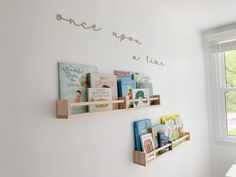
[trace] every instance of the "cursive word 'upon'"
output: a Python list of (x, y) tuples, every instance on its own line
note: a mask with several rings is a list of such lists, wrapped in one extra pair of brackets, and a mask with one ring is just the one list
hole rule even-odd
[(133, 36), (129, 36), (129, 37), (124, 34), (122, 34), (118, 35), (116, 32), (112, 32), (112, 35), (118, 39), (120, 39), (120, 43), (121, 42), (124, 40), (129, 40), (131, 43), (132, 41), (140, 45), (144, 44), (142, 43), (144, 42), (140, 42), (138, 39), (131, 37)]

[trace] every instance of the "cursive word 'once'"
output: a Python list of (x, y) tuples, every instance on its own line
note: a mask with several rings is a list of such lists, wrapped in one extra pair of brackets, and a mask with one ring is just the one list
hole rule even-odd
[(78, 27), (82, 27), (82, 28), (87, 30), (90, 29), (91, 29), (95, 31), (99, 31), (103, 29), (101, 28), (96, 28), (98, 27), (94, 24), (89, 26), (88, 27), (86, 22), (79, 23), (76, 23), (75, 20), (74, 20), (70, 18), (71, 19), (67, 19), (63, 17), (61, 16), (63, 15), (58, 14), (56, 17), (56, 19), (59, 21), (63, 21), (61, 20), (69, 22), (71, 24), (73, 24)]

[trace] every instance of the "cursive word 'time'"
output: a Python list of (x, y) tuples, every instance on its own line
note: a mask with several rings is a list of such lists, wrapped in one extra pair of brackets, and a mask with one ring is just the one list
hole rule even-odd
[(165, 62), (159, 61), (156, 59), (149, 58), (149, 56), (146, 56), (146, 59), (147, 63), (159, 65), (161, 66), (165, 66), (167, 64), (163, 63)]
[(71, 19), (67, 19), (63, 17), (61, 16), (63, 15), (58, 14), (56, 17), (56, 19), (59, 21), (63, 21), (61, 20), (69, 22), (71, 24), (73, 24), (78, 27), (82, 27), (82, 28), (87, 30), (90, 29), (94, 30), (95, 31), (99, 31), (103, 29), (101, 28), (97, 28), (97, 26), (95, 24), (87, 26), (87, 23), (85, 22), (80, 23), (76, 23), (75, 20), (74, 20), (70, 18)]
[(140, 45), (144, 44), (142, 43), (144, 42), (141, 42), (137, 39), (136, 39), (131, 36), (128, 37), (124, 34), (120, 34), (119, 36), (116, 32), (112, 32), (112, 35), (117, 38), (120, 39), (120, 43), (121, 42), (126, 39), (127, 41), (128, 39), (131, 43), (132, 41)]
[(133, 56), (132, 59), (136, 61), (138, 61), (145, 60), (148, 64), (152, 64), (157, 65), (163, 67), (169, 67), (166, 65), (167, 64), (162, 61), (155, 59), (151, 58), (148, 56), (145, 57), (147, 58), (142, 58), (138, 56)]

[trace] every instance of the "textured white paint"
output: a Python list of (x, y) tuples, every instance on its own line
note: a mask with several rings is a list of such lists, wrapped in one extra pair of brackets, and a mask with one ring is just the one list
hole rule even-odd
[[(1, 65), (8, 73), (10, 85), (4, 88), (3, 100), (4, 108), (1, 112), (0, 134), (1, 140), (0, 176), (7, 177), (117, 177), (123, 176), (148, 177), (156, 176), (165, 177), (210, 177), (209, 139), (207, 121), (203, 58), (199, 33), (172, 13), (166, 8), (154, 1), (132, 0), (128, 1), (92, 0), (42, 0), (38, 1), (26, 0), (17, 1), (7, 0), (1, 2), (1, 17), (1, 43), (5, 52), (0, 52), (1, 58)], [(56, 120), (55, 115), (55, 101), (58, 96), (57, 65), (58, 61), (72, 62), (97, 65), (100, 72), (110, 72), (114, 69), (120, 69), (137, 71), (150, 75), (156, 92), (161, 95), (162, 106), (160, 108), (133, 112), (116, 113), (104, 114), (69, 120)], [(132, 121), (150, 116), (155, 124), (162, 115), (179, 112), (183, 115), (185, 126), (191, 133), (191, 142), (175, 151), (155, 161), (145, 168), (132, 163), (133, 139)], [(102, 26), (104, 30), (100, 32), (86, 31), (68, 24), (56, 21), (56, 13), (60, 13), (64, 16), (76, 18), (80, 21), (84, 21)], [(154, 58), (159, 58), (168, 63), (171, 68), (165, 69), (142, 62), (138, 63), (131, 60), (133, 55), (145, 57), (147, 54)], [(145, 43), (141, 46), (133, 44), (127, 41), (119, 42), (112, 35), (112, 31), (120, 32), (135, 36)], [(11, 102), (9, 115), (6, 113), (7, 107), (4, 100)]]
[(205, 30), (214, 27), (236, 22), (236, 10), (235, 12), (236, 1), (234, 0), (159, 0), (161, 3), (168, 7), (176, 13), (184, 18), (190, 23), (191, 23), (196, 27), (201, 30)]

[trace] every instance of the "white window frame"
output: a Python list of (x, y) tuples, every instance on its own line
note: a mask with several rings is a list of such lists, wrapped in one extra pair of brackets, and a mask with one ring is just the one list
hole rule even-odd
[[(236, 91), (236, 88), (226, 88), (226, 74), (225, 70), (224, 51), (222, 53), (218, 47), (218, 41), (228, 40), (233, 38), (235, 39), (236, 34), (236, 30), (230, 30), (230, 32), (224, 31), (217, 32), (208, 31), (203, 34), (205, 42), (205, 47), (209, 49), (205, 51), (207, 82), (207, 87), (209, 99), (208, 104), (208, 108), (210, 112), (209, 115), (211, 119), (210, 124), (213, 123), (214, 125), (210, 131), (212, 137), (212, 133), (216, 141), (227, 142), (232, 142), (236, 145), (236, 136), (229, 136), (228, 133), (226, 102), (226, 91)], [(214, 48), (212, 52), (212, 43)]]
[(218, 55), (216, 59), (215, 57), (216, 62), (216, 66), (215, 71), (218, 75), (217, 81), (216, 80), (218, 89), (216, 96), (218, 100), (218, 116), (219, 114), (218, 119), (220, 132), (220, 136), (221, 140), (228, 141), (235, 141), (236, 143), (236, 136), (232, 136), (228, 135), (228, 125), (227, 118), (226, 97), (226, 93), (229, 91), (236, 91), (236, 88), (227, 88), (226, 80), (225, 59), (225, 54), (224, 52), (220, 52), (220, 53), (215, 54)]

